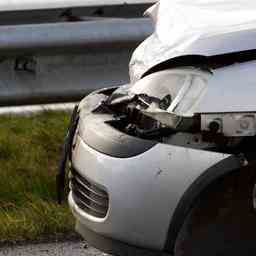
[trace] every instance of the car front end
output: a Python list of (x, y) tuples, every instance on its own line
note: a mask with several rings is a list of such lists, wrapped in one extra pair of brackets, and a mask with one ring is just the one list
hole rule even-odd
[[(66, 142), (62, 164), (70, 156), (70, 170), (69, 179), (70, 183), (69, 204), (76, 220), (76, 229), (89, 243), (105, 252), (117, 255), (174, 255), (179, 233), (189, 213), (206, 188), (219, 178), (254, 163), (256, 132), (256, 114), (254, 76), (256, 66), (254, 45), (255, 27), (246, 25), (241, 26), (242, 17), (233, 21), (220, 29), (203, 12), (193, 15), (195, 22), (205, 19), (205, 27), (198, 23), (200, 30), (195, 26), (192, 34), (180, 27), (168, 23), (169, 16), (156, 14), (168, 12), (167, 5), (175, 10), (190, 11), (191, 6), (175, 1), (170, 5), (169, 1), (162, 0), (149, 11), (151, 18), (156, 22), (156, 32), (137, 48), (131, 61), (130, 69), (131, 83), (119, 87), (103, 89), (92, 93), (83, 99), (74, 112)], [(171, 40), (166, 37), (167, 31), (180, 32)], [(184, 16), (176, 16), (172, 12), (172, 16), (178, 18), (178, 24), (183, 24), (179, 18)], [(205, 12), (213, 10), (215, 6), (210, 6)], [(219, 17), (224, 17), (225, 13), (218, 12)], [(234, 13), (241, 10), (235, 6)], [(244, 44), (239, 43), (242, 36)]]
[[(134, 85), (128, 85), (117, 88), (103, 89), (92, 93), (79, 104), (76, 114), (79, 118), (72, 142), (69, 204), (76, 219), (76, 229), (92, 245), (107, 252), (119, 255), (159, 255), (164, 252), (172, 254), (179, 231), (188, 213), (196, 199), (209, 184), (220, 176), (250, 164), (250, 149), (247, 142), (253, 143), (256, 132), (256, 113), (249, 111), (245, 103), (243, 112), (230, 112), (229, 108), (236, 108), (229, 104), (218, 106), (221, 110), (227, 107), (227, 111), (219, 112), (214, 110), (215, 102), (212, 97), (217, 96), (220, 88), (215, 84), (217, 79), (231, 79), (230, 72), (239, 75), (236, 69), (232, 66), (214, 71), (189, 67), (172, 69), (155, 73), (144, 78)], [(245, 63), (243, 73), (247, 69), (249, 75), (255, 64), (254, 62)], [(208, 92), (214, 104), (209, 103)], [(232, 96), (232, 90), (227, 97)]]

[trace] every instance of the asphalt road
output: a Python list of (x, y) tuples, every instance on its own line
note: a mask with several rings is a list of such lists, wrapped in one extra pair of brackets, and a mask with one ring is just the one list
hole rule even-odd
[(53, 243), (37, 244), (29, 245), (15, 246), (11, 246), (0, 248), (0, 256), (111, 256), (109, 255), (101, 252), (93, 248), (89, 247), (88, 248), (84, 242), (64, 242), (62, 243)]

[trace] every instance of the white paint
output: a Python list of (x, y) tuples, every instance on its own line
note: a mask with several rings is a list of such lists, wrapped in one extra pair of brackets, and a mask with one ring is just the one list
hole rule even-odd
[(137, 81), (147, 70), (156, 65), (169, 59), (181, 56), (190, 55), (198, 55), (209, 56), (254, 49), (256, 37), (256, 2), (249, 0), (238, 0), (234, 1), (230, 0), (172, 0), (160, 0), (161, 3), (150, 9), (150, 14), (155, 24), (155, 32), (137, 48), (130, 63), (130, 75), (133, 82)]
[(75, 216), (83, 225), (101, 235), (115, 239), (126, 243), (144, 248), (162, 250), (164, 246), (170, 221), (179, 201), (184, 193), (193, 182), (208, 168), (229, 156), (229, 155), (162, 144), (157, 145), (145, 153), (135, 157), (126, 159), (114, 158), (96, 151), (84, 143), (80, 136), (77, 136), (76, 145), (73, 154), (73, 165), (81, 174), (95, 182), (105, 187), (109, 194), (110, 202), (110, 207), (106, 218), (102, 219), (95, 218), (87, 214), (75, 205), (70, 194), (69, 200), (70, 206)]
[(229, 66), (222, 68), (217, 69), (213, 71), (213, 75), (209, 78), (208, 82), (207, 91), (205, 95), (200, 102), (199, 106), (194, 111), (198, 113), (207, 112), (252, 112), (256, 111), (256, 103), (255, 99), (256, 91), (256, 81), (255, 77), (256, 65), (256, 61), (252, 61), (244, 63), (239, 64), (239, 63)]

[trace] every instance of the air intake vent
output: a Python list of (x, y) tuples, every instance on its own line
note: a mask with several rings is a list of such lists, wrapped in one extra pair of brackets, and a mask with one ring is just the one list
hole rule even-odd
[(104, 218), (107, 214), (108, 209), (109, 205), (109, 200), (107, 192), (97, 185), (79, 174), (74, 168), (71, 168), (70, 188), (71, 188), (73, 198), (76, 204), (88, 214), (99, 218)]

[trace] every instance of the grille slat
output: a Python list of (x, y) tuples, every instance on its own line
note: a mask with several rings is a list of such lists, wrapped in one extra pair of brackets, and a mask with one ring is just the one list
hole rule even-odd
[(96, 204), (100, 205), (98, 206), (108, 207), (108, 201), (107, 199), (103, 199), (99, 197), (95, 197), (95, 195), (90, 192), (92, 191), (90, 191), (85, 188), (78, 182), (73, 177), (71, 180), (71, 189), (75, 189), (79, 191), (83, 196), (89, 200), (90, 200)]
[(72, 191), (73, 193), (80, 202), (81, 202), (86, 206), (92, 210), (94, 210), (94, 211), (99, 213), (100, 214), (105, 214), (106, 209), (98, 207), (94, 205), (89, 201), (91, 200), (85, 200), (79, 191), (74, 190)]
[(106, 192), (98, 187), (98, 186), (93, 184), (83, 177), (74, 169), (72, 169), (71, 172), (72, 174), (78, 182), (79, 182), (85, 187), (89, 190), (96, 195), (97, 195), (104, 198), (108, 198), (108, 196)]
[(87, 213), (95, 217), (102, 218), (104, 218), (106, 214), (98, 211), (89, 206), (85, 203), (77, 198), (77, 197), (72, 191), (73, 198), (77, 205)]
[(77, 176), (75, 176), (75, 178), (76, 182), (82, 185), (84, 189), (85, 189), (95, 196), (96, 197), (103, 198), (107, 199), (107, 196), (105, 194), (96, 192), (97, 191), (93, 190), (92, 186), (90, 187), (86, 184)]
[(93, 183), (84, 177), (81, 176), (73, 167), (71, 170), (70, 181), (70, 186), (74, 200), (79, 207), (89, 214), (96, 217), (103, 218), (106, 216), (108, 210), (109, 204), (109, 200), (107, 192), (105, 191), (97, 185)]

